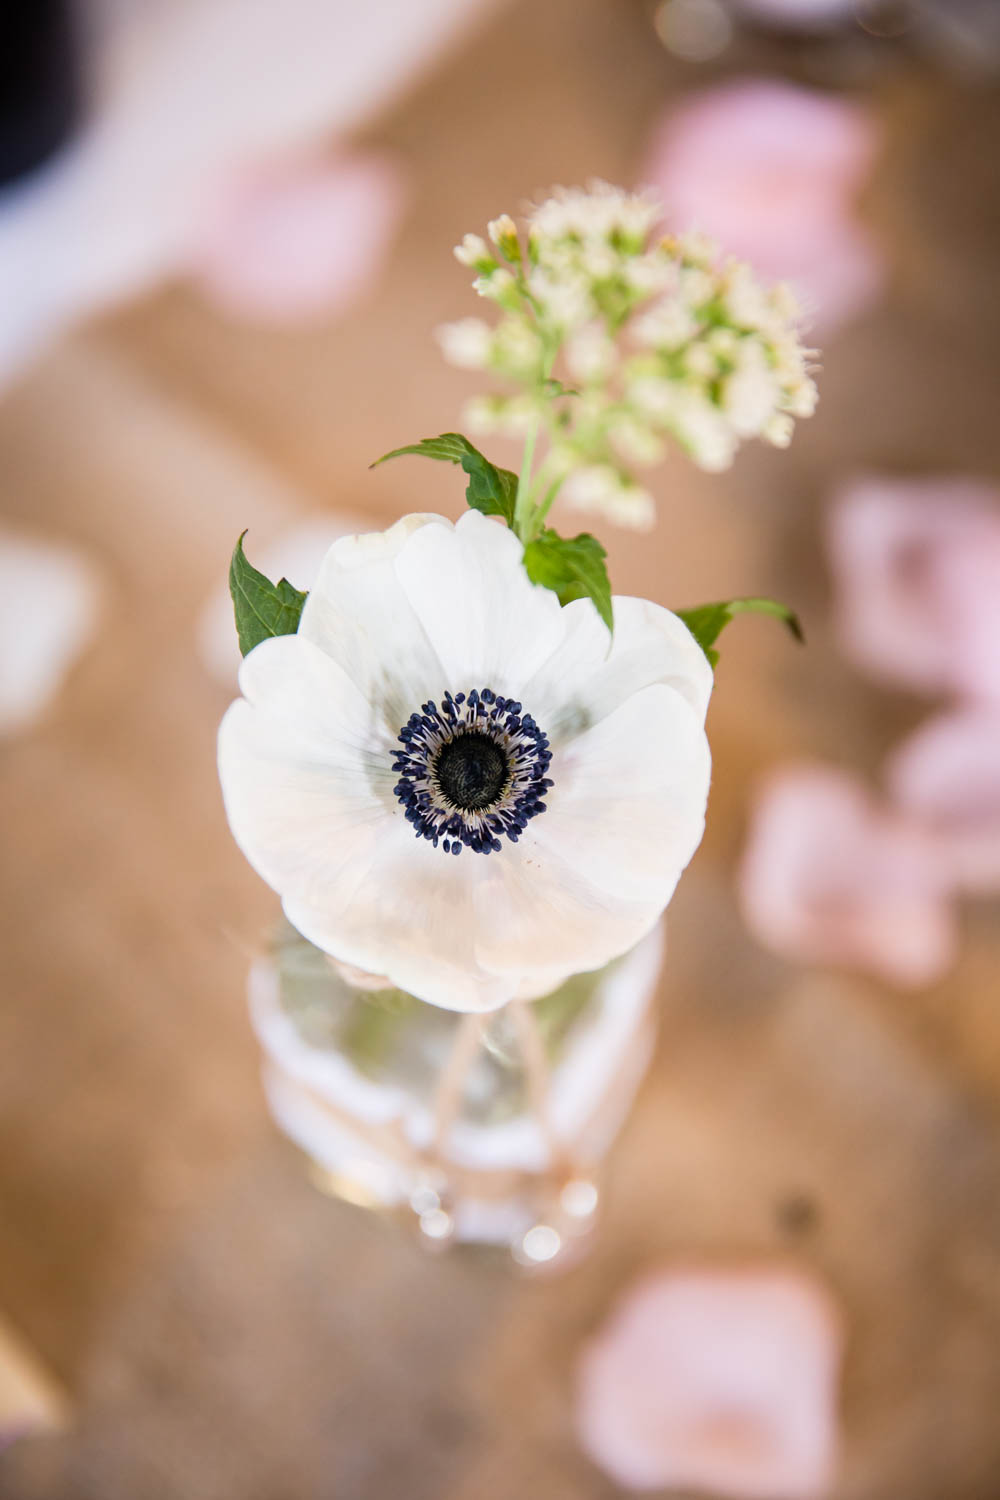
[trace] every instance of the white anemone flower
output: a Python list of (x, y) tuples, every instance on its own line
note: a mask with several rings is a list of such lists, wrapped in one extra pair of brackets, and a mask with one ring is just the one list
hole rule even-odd
[(702, 836), (711, 763), (703, 725), (713, 677), (699, 646), (676, 615), (643, 599), (617, 598), (613, 643), (589, 599), (561, 606), (553, 593), (528, 581), (516, 536), (471, 510), (456, 525), (434, 515), (409, 515), (385, 532), (342, 538), (330, 547), (295, 634), (266, 640), (245, 656), (240, 673), (241, 698), (226, 713), (220, 732), (219, 767), (227, 813), (236, 840), (254, 868), (281, 895), (286, 918), (306, 937), (337, 960), (387, 977), (422, 1000), (459, 1011), (489, 1011), (516, 997), (538, 997), (575, 972), (596, 969), (634, 945), (657, 921)]

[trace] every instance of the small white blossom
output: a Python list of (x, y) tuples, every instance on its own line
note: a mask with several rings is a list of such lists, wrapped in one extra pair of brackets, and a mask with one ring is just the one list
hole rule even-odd
[(707, 346), (717, 361), (733, 361), (740, 357), (740, 353), (746, 346), (746, 341), (733, 327), (716, 327), (709, 332), (706, 339)]
[(472, 397), (463, 408), (463, 419), (466, 426), (477, 434), (495, 433), (504, 436), (523, 437), (537, 421), (539, 412), (539, 402), (524, 396), (504, 397), (492, 396)]
[(773, 415), (762, 430), (761, 435), (771, 445), (780, 448), (787, 448), (790, 444), (794, 429), (794, 423), (792, 418), (789, 414), (780, 412)]
[(663, 292), (668, 288), (677, 284), (677, 267), (665, 256), (657, 251), (643, 256), (627, 259), (620, 269), (622, 277), (629, 287), (644, 298)]
[(473, 282), (473, 287), (477, 294), (498, 303), (510, 311), (519, 312), (521, 304), (520, 296), (514, 277), (507, 269), (498, 267), (488, 273), (478, 277)]
[(504, 214), (489, 222), (487, 228), (489, 237), (507, 259), (513, 263), (521, 261), (521, 253), (516, 226), (510, 215)]
[(735, 371), (723, 383), (722, 407), (733, 427), (740, 436), (747, 437), (762, 433), (775, 413), (781, 397), (779, 385), (760, 344), (748, 342), (742, 351)]
[(534, 380), (538, 379), (543, 355), (542, 340), (534, 328), (522, 322), (508, 319), (501, 322), (494, 333), (492, 348), (492, 361), (497, 370), (516, 377), (521, 376)]
[(462, 264), (484, 272), (496, 266), (496, 262), (483, 238), (477, 234), (467, 233), (460, 244), (454, 247), (454, 256)]
[(461, 368), (485, 369), (489, 363), (494, 334), (489, 326), (481, 320), (469, 317), (453, 323), (439, 326), (436, 330), (436, 335), (445, 357), (449, 362)]
[(582, 382), (600, 381), (608, 377), (617, 363), (615, 346), (600, 323), (590, 323), (573, 334), (567, 343), (566, 350), (567, 366), (572, 377)]
[(622, 414), (613, 418), (609, 424), (608, 434), (616, 450), (625, 461), (643, 467), (659, 463), (665, 455), (665, 443), (647, 424), (628, 414)]
[(775, 310), (773, 300), (756, 279), (749, 266), (741, 262), (733, 262), (725, 269), (721, 286), (721, 297), (726, 310), (733, 323), (742, 328), (768, 331), (775, 322)]
[(709, 303), (719, 290), (717, 280), (707, 270), (700, 267), (686, 267), (680, 271), (678, 279), (678, 293), (682, 303), (692, 310), (699, 310)]
[(586, 190), (556, 188), (551, 197), (533, 209), (529, 216), (529, 234), (543, 256), (548, 242), (559, 242), (571, 236), (586, 244), (622, 235), (631, 243), (642, 242), (661, 213), (660, 205), (650, 195), (631, 194), (600, 181), (592, 181)]
[(659, 301), (637, 318), (634, 328), (635, 336), (639, 342), (647, 346), (671, 350), (678, 349), (693, 339), (699, 330), (698, 322), (689, 306), (675, 297), (666, 297)]
[(475, 396), (464, 403), (462, 414), (464, 426), (476, 435), (485, 435), (499, 430), (499, 403), (501, 398), (486, 396)]
[(549, 271), (536, 268), (528, 278), (528, 290), (540, 309), (545, 322), (553, 328), (567, 332), (579, 326), (593, 316), (594, 310), (588, 281), (578, 270), (570, 268), (564, 277), (558, 279)]
[(712, 336), (698, 341), (693, 340), (683, 351), (683, 366), (685, 374), (696, 377), (706, 383), (717, 375), (719, 368), (719, 359), (721, 351), (713, 345)]
[(664, 377), (643, 376), (634, 380), (630, 385), (627, 392), (629, 400), (638, 412), (654, 420), (665, 421), (674, 409), (676, 387), (674, 383)]
[(579, 259), (584, 274), (593, 282), (599, 282), (611, 278), (618, 269), (620, 256), (611, 245), (604, 242), (582, 248)]
[(566, 482), (563, 492), (566, 501), (581, 511), (604, 515), (618, 524), (631, 529), (649, 530), (655, 520), (655, 507), (652, 497), (644, 489), (626, 480), (612, 465), (595, 465), (574, 470)]
[(806, 418), (814, 414), (817, 405), (818, 395), (815, 383), (808, 377), (804, 377), (789, 390), (784, 404), (786, 409), (792, 416)]
[(669, 420), (671, 430), (697, 464), (708, 472), (719, 472), (729, 467), (735, 455), (737, 437), (731, 424), (711, 401), (695, 391), (678, 388)]
[(665, 242), (666, 246), (674, 252), (679, 261), (686, 265), (697, 266), (707, 269), (717, 264), (720, 252), (717, 242), (708, 236), (697, 231), (690, 231), (673, 237)]

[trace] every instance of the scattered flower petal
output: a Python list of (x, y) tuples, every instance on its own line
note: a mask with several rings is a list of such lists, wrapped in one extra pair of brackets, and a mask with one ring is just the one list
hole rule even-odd
[(577, 1423), (582, 1446), (617, 1483), (633, 1489), (702, 1489), (740, 1500), (799, 1500), (828, 1493), (832, 1480), (838, 1436), (837, 1408), (842, 1336), (838, 1311), (823, 1288), (803, 1273), (776, 1269), (725, 1270), (665, 1271), (646, 1277), (628, 1291), (602, 1330), (583, 1351), (579, 1365)]
[(807, 29), (817, 26), (827, 26), (852, 18), (857, 8), (857, 0), (729, 0), (730, 4), (752, 17), (780, 26)]
[[(377, 6), (331, 4), (329, 0), (284, 0), (280, 5), (231, 0), (179, 4), (169, 0), (121, 0), (106, 6), (89, 71), (86, 120), (74, 140), (42, 170), (0, 196), (0, 284), (4, 289), (4, 314), (0, 322), (0, 383), (12, 376), (64, 327), (183, 273), (191, 255), (199, 252), (220, 191), (249, 166), (288, 159), (318, 143), (347, 139), (413, 83), (495, 0), (387, 0)], [(287, 221), (330, 216), (311, 199), (283, 209), (282, 256), (287, 248)], [(257, 307), (278, 293), (258, 263), (245, 287)], [(81, 4), (81, 23), (90, 28), (95, 5)], [(280, 294), (283, 307), (289, 286), (286, 262)], [(320, 274), (310, 258), (310, 277)]]
[(336, 313), (351, 304), (377, 278), (400, 216), (403, 194), (401, 175), (387, 159), (370, 155), (339, 162), (292, 161), (236, 176), (189, 262), (205, 294), (226, 313), (261, 321), (284, 321)]
[(877, 133), (866, 108), (850, 101), (778, 81), (745, 79), (696, 93), (668, 111), (654, 132), (643, 174), (661, 193), (671, 224), (696, 225), (741, 258), (748, 259), (762, 276), (791, 281), (809, 312), (828, 328), (853, 315), (877, 294), (885, 277), (882, 259), (868, 232), (854, 216), (853, 202), (870, 168), (877, 146)]
[(702, 653), (678, 617), (644, 600), (616, 599), (613, 643), (588, 599), (561, 608), (552, 593), (529, 583), (515, 535), (472, 510), (455, 525), (435, 516), (409, 516), (385, 532), (346, 538), (333, 544), (305, 605), (298, 634), (264, 641), (246, 656), (239, 677), (244, 697), (232, 705), (220, 729), (219, 765), (227, 812), (236, 840), (259, 874), (281, 894), (287, 919), (308, 939), (341, 961), (381, 975), (420, 998), (455, 1010), (490, 1010), (516, 995), (540, 995), (576, 971), (594, 969), (626, 950), (654, 925), (702, 836), (710, 757), (703, 726), (713, 676)]
[(927, 722), (895, 751), (886, 768), (888, 790), (897, 807), (926, 830), (932, 839), (944, 878), (959, 889), (978, 894), (1000, 894), (1000, 707), (967, 707)]
[(81, 554), (68, 547), (6, 531), (0, 534), (0, 735), (25, 729), (42, 716), (57, 694), (68, 671), (93, 638), (99, 617), (102, 589), (100, 579), (92, 564)]
[(830, 510), (829, 549), (834, 576), (836, 624), (843, 649), (858, 665), (883, 678), (929, 693), (944, 692), (976, 700), (1000, 701), (1000, 492), (984, 483), (960, 478), (909, 480), (864, 477), (849, 485)]
[(737, 883), (745, 921), (758, 941), (791, 960), (807, 963), (839, 965), (868, 971), (903, 988), (930, 983), (944, 973), (954, 958), (956, 939), (947, 893), (948, 883), (932, 840), (918, 827), (896, 813), (876, 807), (862, 786), (834, 768), (797, 766), (778, 772), (759, 794)]

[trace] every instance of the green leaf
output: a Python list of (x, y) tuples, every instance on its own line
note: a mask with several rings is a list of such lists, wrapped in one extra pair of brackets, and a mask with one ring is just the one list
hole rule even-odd
[(265, 638), (296, 633), (307, 594), (296, 589), (283, 577), (276, 585), (248, 562), (243, 551), (244, 531), (239, 538), (232, 555), (229, 576), (230, 591), (233, 601), (240, 650), (244, 656)]
[(410, 455), (426, 456), (428, 458), (460, 464), (463, 456), (479, 452), (461, 433), (445, 433), (436, 438), (425, 439), (415, 444), (404, 446), (388, 452), (368, 467), (373, 468), (396, 457)]
[(733, 617), (739, 613), (753, 613), (769, 615), (782, 621), (797, 641), (804, 642), (804, 634), (798, 617), (790, 608), (772, 599), (753, 597), (718, 602), (675, 612), (684, 622), (704, 652), (713, 669), (719, 660), (719, 652), (714, 649), (714, 643)]
[(466, 492), (467, 503), (484, 514), (502, 516), (509, 527), (513, 527), (515, 504), (519, 477), (511, 471), (494, 466), (482, 454), (465, 455), (461, 461), (462, 467), (470, 479)]
[(512, 527), (518, 479), (513, 472), (495, 466), (460, 433), (445, 433), (389, 452), (373, 463), (372, 468), (399, 456), (416, 455), (460, 465), (470, 479), (465, 493), (468, 505), (484, 514), (501, 516)]
[(611, 588), (605, 561), (606, 551), (594, 536), (585, 533), (571, 539), (563, 538), (550, 528), (545, 528), (538, 537), (527, 544), (524, 553), (524, 564), (530, 580), (554, 591), (564, 606), (577, 598), (590, 598), (609, 631), (613, 631)]
[(556, 398), (565, 397), (575, 397), (580, 395), (579, 389), (568, 386), (554, 377), (549, 377), (544, 382), (545, 391)]

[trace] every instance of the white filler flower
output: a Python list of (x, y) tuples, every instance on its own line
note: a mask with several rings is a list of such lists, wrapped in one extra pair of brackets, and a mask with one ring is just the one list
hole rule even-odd
[(227, 813), (236, 840), (255, 869), (281, 895), (288, 921), (337, 960), (382, 974), (423, 1000), (456, 1010), (486, 1012), (513, 998), (543, 994), (574, 972), (595, 969), (632, 946), (657, 920), (702, 836), (711, 762), (703, 725), (713, 676), (701, 650), (678, 617), (649, 601), (616, 597), (613, 643), (589, 599), (560, 606), (554, 594), (528, 581), (513, 533), (471, 510), (456, 525), (433, 515), (409, 515), (387, 531), (335, 541), (303, 609), (298, 634), (267, 639), (245, 656), (239, 681), (244, 696), (230, 707), (220, 730), (219, 767)]

